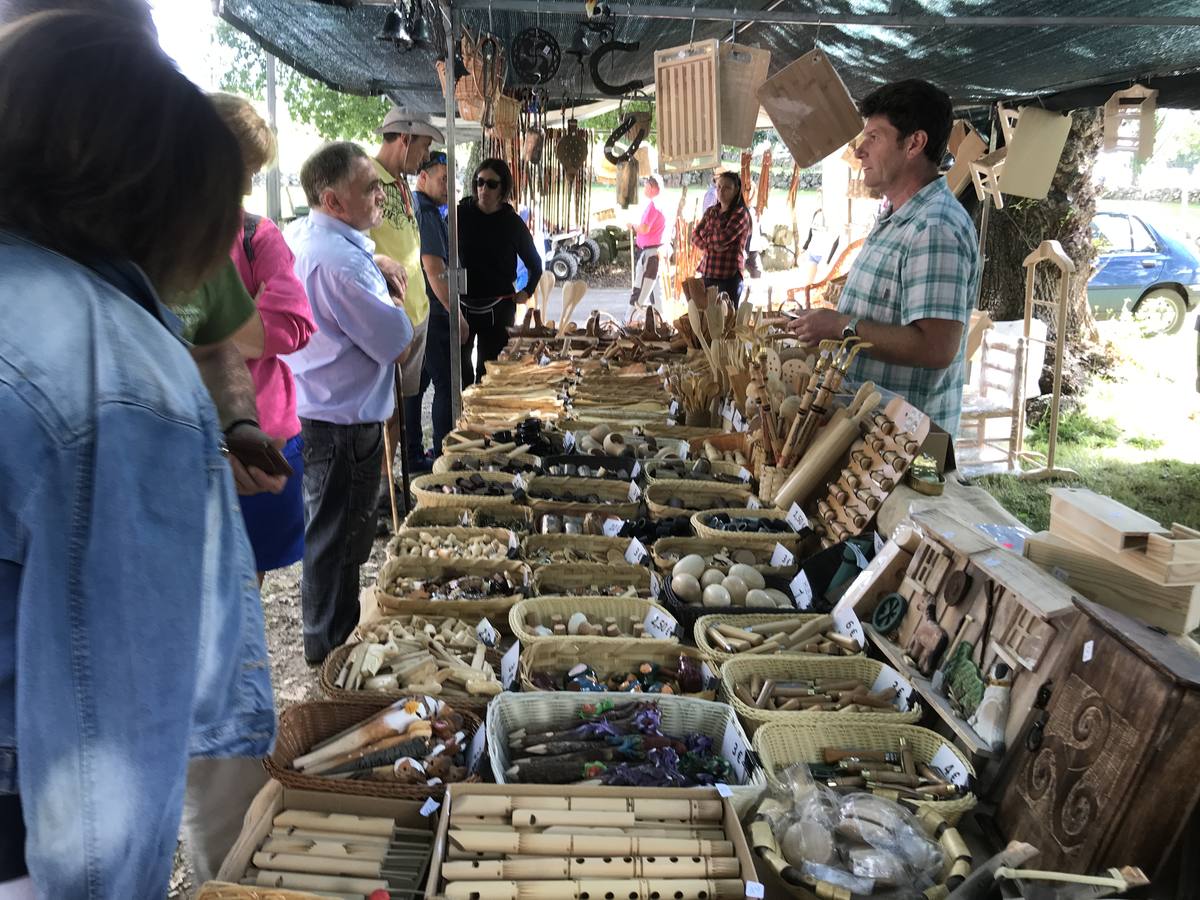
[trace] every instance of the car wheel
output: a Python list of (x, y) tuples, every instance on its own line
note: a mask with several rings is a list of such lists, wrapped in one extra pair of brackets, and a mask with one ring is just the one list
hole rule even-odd
[(1182, 327), (1186, 313), (1186, 305), (1183, 298), (1171, 288), (1157, 288), (1149, 291), (1139, 299), (1133, 308), (1133, 317), (1145, 336), (1170, 335), (1176, 334)]
[(562, 253), (553, 257), (550, 262), (550, 270), (555, 277), (557, 282), (561, 284), (571, 280), (575, 278), (578, 272), (578, 264), (575, 258), (566, 253)]
[(599, 263), (601, 259), (601, 250), (598, 242), (590, 238), (585, 238), (579, 243), (575, 249), (576, 254), (582, 266), (590, 266)]

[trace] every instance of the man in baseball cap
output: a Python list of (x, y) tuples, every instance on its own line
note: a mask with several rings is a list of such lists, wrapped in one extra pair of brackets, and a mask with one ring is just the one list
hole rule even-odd
[[(420, 249), (420, 236), (415, 203), (407, 178), (416, 174), (428, 159), (431, 144), (445, 142), (443, 132), (431, 123), (428, 115), (402, 106), (393, 106), (375, 132), (384, 138), (374, 163), (385, 194), (383, 221), (368, 234), (375, 243), (376, 260), (394, 291), (404, 280), (404, 307), (415, 330), (410, 353), (401, 364), (406, 446), (412, 472), (428, 471), (432, 462), (426, 459), (422, 441), (421, 408), (422, 375), (428, 326), (429, 302), (425, 291)], [(394, 443), (399, 438), (397, 419), (389, 424), (389, 440)]]

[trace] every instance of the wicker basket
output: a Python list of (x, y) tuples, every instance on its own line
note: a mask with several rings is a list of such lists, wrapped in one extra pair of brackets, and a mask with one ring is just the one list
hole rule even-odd
[(400, 553), (400, 548), (409, 541), (419, 541), (422, 534), (429, 534), (434, 540), (454, 538), (464, 542), (479, 538), (489, 541), (494, 540), (505, 546), (515, 549), (519, 544), (514, 532), (501, 528), (472, 528), (456, 526), (432, 526), (428, 527), (402, 527), (400, 532), (388, 542), (386, 550), (388, 558), (423, 559), (436, 562), (435, 558)]
[[(693, 510), (728, 509), (736, 506), (744, 508), (753, 492), (747, 487), (708, 481), (690, 480), (686, 481), (659, 481), (649, 486), (644, 494), (649, 513), (656, 518), (677, 516)], [(679, 508), (671, 507), (668, 502), (673, 499), (683, 503)]]
[[(540, 460), (531, 454), (525, 453), (512, 456), (506, 453), (497, 453), (485, 451), (468, 451), (464, 452), (445, 452), (434, 461), (432, 467), (432, 474), (449, 474), (456, 471), (500, 471), (507, 467), (514, 467), (523, 472), (537, 472), (540, 467)], [(461, 463), (462, 469), (456, 470), (452, 467)]]
[[(606, 479), (559, 476), (535, 476), (529, 480), (527, 494), (529, 507), (538, 515), (548, 514), (582, 516), (592, 513), (599, 513), (624, 518), (635, 517), (640, 509), (640, 501), (630, 501), (630, 486), (628, 482)], [(599, 497), (599, 503), (555, 499), (564, 493)]]
[[(634, 478), (634, 466), (638, 465), (638, 461), (630, 458), (601, 454), (572, 453), (549, 456), (542, 459), (543, 474), (547, 477), (598, 478), (623, 481), (627, 483)], [(586, 467), (598, 473), (600, 469), (604, 469), (606, 474), (578, 475), (568, 475), (553, 472), (553, 467), (568, 466)]]
[(511, 561), (479, 560), (433, 561), (429, 560), (394, 559), (386, 561), (380, 571), (376, 591), (377, 602), (382, 615), (416, 614), (438, 616), (452, 616), (474, 624), (486, 616), (500, 628), (507, 612), (521, 596), (513, 594), (472, 600), (434, 600), (392, 595), (384, 587), (394, 574), (401, 573), (406, 577), (425, 580), (454, 578), (466, 575), (478, 575), (489, 576), (498, 572), (507, 572), (517, 580), (527, 583), (530, 577), (530, 570), (522, 563)]
[(453, 487), (463, 475), (456, 473), (422, 475), (412, 480), (410, 485), (412, 493), (419, 507), (445, 507), (475, 509), (483, 507), (502, 507), (514, 504), (515, 477), (511, 475), (497, 472), (470, 473), (470, 477), (477, 476), (485, 481), (500, 485), (505, 489), (506, 493), (500, 496), (484, 496), (472, 494), (444, 493), (440, 488), (445, 485)]
[(501, 141), (507, 141), (515, 139), (519, 133), (518, 124), (520, 105), (517, 100), (502, 93), (497, 99), (494, 105), (493, 117), (494, 125), (488, 132), (489, 136)]
[[(772, 620), (795, 613), (794, 604), (787, 607), (746, 605), (740, 606), (732, 605), (725, 607), (707, 607), (700, 603), (686, 603), (673, 590), (671, 576), (664, 575), (660, 601), (684, 627), (687, 634), (692, 634), (697, 621), (707, 615), (713, 615), (718, 608), (721, 615), (742, 617), (752, 615), (768, 615)], [(782, 591), (786, 596), (790, 590), (787, 577), (772, 576), (766, 578), (766, 587)]]
[[(525, 538), (520, 547), (521, 558), (534, 566), (559, 565), (572, 565), (592, 561), (584, 554), (595, 554), (603, 559), (602, 565), (626, 565), (625, 553), (631, 542), (627, 539), (594, 535), (547, 534), (534, 534)], [(581, 555), (579, 559), (569, 562), (546, 562), (541, 554), (552, 551), (571, 551)]]
[[(509, 767), (508, 735), (514, 730), (541, 731), (560, 727), (576, 720), (581, 706), (608, 701), (617, 706), (628, 703), (647, 702), (650, 698), (644, 695), (620, 693), (537, 692), (525, 694), (504, 693), (489, 704), (486, 722), (487, 746), (496, 782), (504, 785)], [(713, 738), (718, 748), (729, 729), (748, 747), (748, 740), (729, 707), (723, 704), (687, 697), (655, 695), (652, 700), (657, 703), (662, 714), (662, 732), (674, 735), (703, 734)], [(760, 796), (766, 783), (760, 766), (749, 765), (744, 785), (731, 785), (734, 805), (739, 815), (744, 815)]]
[[(789, 613), (783, 609), (774, 614), (731, 614), (726, 612), (703, 616), (696, 620), (693, 630), (694, 642), (710, 663), (719, 666), (740, 655), (725, 652), (714, 646), (708, 639), (706, 629), (717, 624), (728, 624), (742, 629), (755, 624), (776, 621), (787, 618), (794, 618), (797, 628), (811, 620), (819, 617), (819, 614)], [(810, 658), (826, 659), (825, 655), (804, 654), (791, 651), (782, 653), (776, 652), (775, 656), (783, 655)], [(760, 654), (751, 654), (752, 657)]]
[[(441, 799), (445, 790), (445, 785), (407, 785), (378, 781), (339, 779), (304, 774), (291, 768), (292, 761), (306, 753), (318, 743), (356, 725), (388, 706), (388, 702), (355, 702), (330, 700), (299, 703), (286, 708), (279, 717), (276, 741), (273, 752), (263, 761), (270, 777), (289, 788), (395, 799), (421, 800), (430, 797)], [(482, 723), (478, 716), (467, 710), (460, 709), (468, 742)], [(478, 776), (472, 775), (466, 781), (479, 781)]]
[(716, 449), (723, 452), (741, 452), (747, 461), (746, 465), (749, 469), (752, 452), (748, 433), (742, 432), (726, 432), (717, 434), (710, 433), (691, 438), (688, 442), (691, 456), (697, 458), (705, 456), (704, 444), (709, 443)]
[(460, 507), (420, 507), (412, 510), (402, 522), (402, 530), (407, 529), (438, 527), (466, 527), (466, 523), (470, 521), (470, 511)]
[[(894, 751), (899, 749), (899, 739), (904, 738), (910, 747), (917, 762), (928, 764), (942, 747), (947, 747), (973, 782), (976, 774), (969, 761), (954, 745), (933, 731), (906, 724), (885, 724), (877, 721), (833, 723), (826, 716), (819, 723), (773, 722), (764, 725), (756, 731), (753, 741), (768, 780), (773, 786), (782, 787), (780, 778), (785, 768), (797, 763), (816, 763), (822, 761), (822, 748), (829, 747), (863, 750)], [(910, 801), (918, 810), (931, 809), (951, 824), (957, 824), (963, 814), (977, 805), (975, 795), (968, 795), (950, 800), (928, 801)], [(491, 715), (489, 710), (489, 736)]]
[[(733, 463), (719, 462), (711, 463), (708, 473), (692, 473), (690, 461), (682, 463), (683, 471), (672, 475), (663, 471), (679, 466), (680, 462), (657, 459), (647, 459), (643, 464), (647, 482), (651, 486), (657, 483), (680, 483), (685, 481), (691, 484), (699, 482), (713, 482), (732, 486), (747, 485), (746, 480), (742, 476), (743, 470), (749, 473), (748, 469)], [(717, 476), (730, 480), (720, 481)]]
[[(590, 665), (602, 680), (613, 674), (622, 674), (635, 671), (640, 664), (648, 662), (667, 667), (676, 666), (681, 655), (693, 660), (699, 665), (705, 664), (699, 651), (674, 642), (644, 639), (609, 639), (588, 637), (537, 638), (522, 648), (519, 670), (522, 691), (541, 692), (531, 678), (535, 671), (549, 672), (558, 684), (568, 670), (580, 663)], [(710, 682), (698, 693), (682, 695), (714, 700), (718, 684)]]
[(500, 507), (487, 507), (476, 510), (470, 514), (471, 525), (478, 528), (491, 527), (498, 527), (522, 534), (528, 533), (534, 530), (535, 517), (530, 507), (513, 505)]
[[(510, 631), (524, 645), (551, 638), (537, 635), (527, 621), (533, 619), (537, 624), (549, 627), (554, 615), (561, 615), (564, 624), (574, 612), (584, 612), (592, 622), (609, 617), (616, 618), (623, 635), (618, 638), (591, 636), (594, 640), (613, 641), (629, 640), (632, 636), (629, 630), (631, 621), (643, 622), (651, 609), (659, 613), (678, 630), (678, 624), (665, 608), (651, 601), (639, 598), (620, 597), (570, 596), (541, 596), (518, 601), (507, 614)], [(652, 640), (648, 637), (637, 640)]]
[(263, 888), (239, 885), (227, 882), (209, 881), (201, 885), (194, 900), (321, 900), (321, 895), (306, 892), (273, 888)]
[(654, 597), (657, 575), (652, 576), (650, 570), (642, 565), (577, 563), (571, 564), (538, 566), (533, 573), (532, 596), (562, 595), (579, 596), (596, 596), (595, 586), (602, 585), (635, 589), (639, 597), (646, 598)]
[[(757, 509), (737, 508), (719, 508), (695, 513), (692, 517), (693, 529), (698, 537), (719, 541), (731, 533), (714, 528), (703, 523), (707, 518), (718, 513), (725, 513), (733, 517), (752, 519), (765, 519), (786, 520), (787, 513), (778, 509), (764, 508)], [(775, 543), (781, 543), (796, 555), (801, 539), (801, 534), (795, 532), (781, 533), (756, 533), (732, 532), (743, 540), (773, 547)]]
[(790, 579), (797, 573), (798, 567), (795, 563), (785, 566), (774, 566), (770, 565), (775, 545), (768, 546), (751, 536), (748, 541), (745, 536), (735, 533), (722, 533), (723, 537), (719, 539), (699, 538), (663, 538), (654, 543), (651, 549), (654, 564), (663, 575), (665, 581), (669, 579), (673, 567), (677, 561), (687, 555), (700, 554), (709, 564), (716, 553), (730, 554), (740, 551), (747, 551), (754, 554), (755, 561), (751, 564), (765, 576), (773, 576)]
[[(629, 423), (610, 421), (598, 421), (592, 424), (602, 424), (620, 432), (624, 437), (627, 447), (632, 448), (636, 457), (643, 460), (654, 458), (656, 454), (647, 451), (647, 435), (631, 433)], [(676, 437), (672, 434), (668, 436), (654, 437), (658, 452), (667, 451), (682, 459), (688, 456), (688, 442)], [(589, 429), (576, 428), (573, 432), (576, 440), (576, 448), (584, 447), (584, 438), (589, 436)]]
[(907, 712), (897, 710), (855, 713), (815, 711), (777, 711), (760, 709), (746, 704), (735, 695), (734, 684), (747, 683), (754, 674), (777, 682), (810, 678), (837, 679), (860, 679), (870, 687), (884, 666), (880, 662), (863, 657), (819, 658), (804, 656), (745, 656), (739, 655), (725, 662), (721, 667), (722, 699), (734, 708), (749, 733), (753, 734), (760, 725), (770, 722), (836, 723), (861, 722), (868, 724), (874, 722), (914, 724), (921, 719), (922, 707), (915, 702)]

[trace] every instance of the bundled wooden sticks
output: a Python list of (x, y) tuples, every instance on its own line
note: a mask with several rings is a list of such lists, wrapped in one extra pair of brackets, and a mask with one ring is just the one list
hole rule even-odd
[(733, 689), (737, 698), (749, 706), (768, 711), (895, 712), (896, 689), (892, 687), (875, 693), (871, 685), (859, 679), (813, 679), (778, 681), (753, 674), (748, 680), (735, 683)]
[(956, 798), (964, 794), (965, 790), (953, 782), (948, 774), (931, 764), (917, 761), (905, 738), (900, 738), (896, 751), (867, 750), (848, 748), (827, 747), (822, 749), (823, 762), (808, 764), (813, 776), (827, 786), (844, 793), (867, 791), (895, 801), (904, 800), (936, 801)]
[(851, 656), (863, 652), (857, 640), (837, 632), (832, 615), (820, 615), (798, 625), (794, 616), (775, 621), (758, 623), (743, 628), (725, 623), (707, 625), (704, 634), (713, 646), (724, 652), (749, 655), (770, 654), (785, 652)]

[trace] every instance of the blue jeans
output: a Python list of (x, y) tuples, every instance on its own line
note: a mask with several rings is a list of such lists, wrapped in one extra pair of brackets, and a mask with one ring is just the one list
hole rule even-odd
[[(425, 361), (425, 373), (432, 383), (434, 391), (432, 406), (433, 444), (434, 457), (441, 456), (443, 439), (452, 429), (451, 340), (458, 340), (457, 326), (451, 330), (449, 314), (441, 305), (431, 303)], [(462, 383), (464, 387), (471, 383), (473, 376), (469, 347), (463, 347), (461, 362)]]
[(383, 424), (379, 423), (344, 425), (301, 418), (304, 464), (305, 541), (301, 587), (304, 656), (310, 664), (318, 663), (347, 638), (357, 624), (359, 615), (360, 566), (369, 558), (376, 531), (376, 505), (380, 489), (383, 454)]

